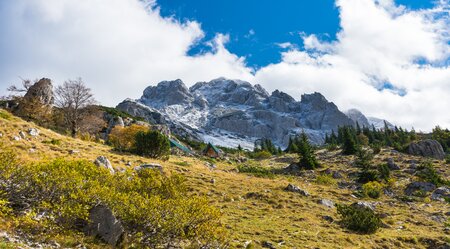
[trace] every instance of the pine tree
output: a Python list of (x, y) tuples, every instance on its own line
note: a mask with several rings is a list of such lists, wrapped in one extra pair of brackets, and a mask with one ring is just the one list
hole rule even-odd
[(358, 148), (354, 138), (351, 133), (349, 128), (344, 128), (343, 131), (343, 140), (342, 153), (345, 155), (352, 155), (356, 153)]
[(300, 167), (306, 169), (315, 169), (321, 166), (315, 156), (312, 146), (311, 146), (305, 133), (301, 133), (299, 141), (299, 146), (298, 150), (301, 157), (299, 163)]

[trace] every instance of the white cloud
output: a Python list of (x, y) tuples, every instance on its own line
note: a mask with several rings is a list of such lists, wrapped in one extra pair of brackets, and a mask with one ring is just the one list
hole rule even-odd
[[(224, 46), (230, 37), (219, 33), (210, 44), (213, 48), (213, 52), (194, 57), (185, 55), (191, 46), (204, 36), (199, 23), (194, 21), (181, 23), (171, 18), (161, 18), (158, 8), (144, 8), (144, 4), (134, 0), (91, 0), (87, 1), (67, 0), (17, 0), (17, 1), (0, 1), (0, 53), (2, 57), (0, 64), (0, 87), (3, 91), (9, 84), (20, 81), (18, 76), (35, 78), (47, 76), (59, 84), (68, 78), (82, 77), (94, 90), (98, 99), (105, 104), (114, 105), (127, 97), (139, 97), (146, 86), (163, 80), (181, 78), (189, 83), (224, 76), (251, 80), (251, 70), (245, 67), (244, 59), (228, 52)], [(151, 6), (152, 2), (146, 2)]]
[[(270, 90), (279, 89), (299, 98), (302, 93), (320, 91), (343, 110), (355, 107), (369, 115), (385, 118), (404, 127), (428, 130), (436, 124), (450, 127), (450, 117), (447, 113), (450, 107), (449, 30), (449, 0), (443, 0), (434, 8), (413, 11), (398, 5), (392, 0), (336, 0), (339, 9), (341, 29), (337, 35), (338, 40), (330, 42), (321, 41), (318, 34), (302, 34), (304, 49), (300, 49), (288, 43), (278, 43), (280, 47), (287, 49), (282, 55), (282, 62), (262, 67), (255, 72), (245, 64), (245, 58), (230, 53), (224, 46), (230, 39), (227, 34), (217, 34), (209, 44), (212, 48), (211, 52), (189, 57), (186, 52), (204, 36), (200, 23), (194, 21), (180, 22), (173, 18), (162, 18), (154, 1), (141, 2), (134, 0), (17, 0), (12, 1), (0, 1), (0, 87), (3, 91), (8, 85), (19, 81), (18, 76), (27, 78), (50, 77), (57, 83), (80, 76), (93, 88), (98, 99), (105, 104), (114, 105), (126, 97), (139, 97), (145, 87), (163, 80), (180, 78), (189, 84), (219, 77), (238, 78), (261, 84)], [(393, 90), (376, 90), (387, 82), (407, 93), (401, 97)]]
[[(441, 1), (440, 5), (432, 9), (413, 11), (401, 6), (396, 6), (392, 0), (338, 0), (336, 3), (340, 10), (341, 30), (337, 35), (338, 40), (330, 43), (320, 41), (315, 34), (303, 36), (305, 51), (294, 50), (283, 53), (281, 63), (267, 66), (256, 73), (256, 80), (272, 90), (277, 88), (293, 94), (297, 99), (303, 92), (320, 91), (329, 99), (335, 102), (341, 109), (358, 108), (368, 115), (382, 117), (404, 127), (429, 130), (437, 123), (450, 128), (450, 118), (446, 113), (450, 105), (450, 68), (446, 66), (435, 66), (448, 64), (450, 54), (449, 35), (448, 1)], [(382, 91), (375, 90), (387, 82), (406, 93), (405, 97), (400, 96), (394, 91), (386, 89)], [(425, 65), (416, 62), (421, 60), (427, 62)]]

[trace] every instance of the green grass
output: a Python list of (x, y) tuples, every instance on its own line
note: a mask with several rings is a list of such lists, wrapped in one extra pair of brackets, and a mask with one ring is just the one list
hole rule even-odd
[(178, 162), (174, 162), (175, 165), (187, 167), (192, 165), (188, 162), (184, 161), (180, 161)]
[(316, 179), (315, 182), (318, 184), (328, 186), (333, 186), (337, 185), (337, 181), (331, 175), (327, 174), (319, 174)]

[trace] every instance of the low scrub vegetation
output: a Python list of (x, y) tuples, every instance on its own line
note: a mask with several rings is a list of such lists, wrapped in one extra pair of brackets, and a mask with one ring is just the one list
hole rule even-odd
[[(219, 220), (221, 215), (218, 209), (210, 207), (206, 198), (195, 196), (189, 196), (184, 184), (183, 178), (177, 175), (166, 176), (155, 170), (145, 169), (133, 173), (129, 172), (112, 174), (108, 171), (87, 161), (76, 161), (60, 159), (27, 164), (18, 164), (14, 153), (6, 151), (2, 148), (0, 155), (0, 215), (14, 214), (10, 218), (17, 220), (18, 228), (30, 234), (35, 234), (51, 236), (65, 230), (82, 231), (89, 222), (89, 211), (96, 205), (101, 204), (109, 207), (121, 221), (129, 236), (129, 243), (143, 247), (157, 248), (163, 245), (176, 245), (180, 243), (196, 248), (218, 247), (224, 240), (223, 229)], [(35, 219), (39, 214), (41, 219)]]
[(260, 177), (274, 178), (275, 175), (274, 174), (272, 171), (272, 170), (259, 166), (248, 164), (244, 164), (246, 165), (239, 165), (237, 168), (240, 173), (245, 173), (250, 174), (255, 176)]
[(380, 228), (381, 224), (381, 220), (377, 214), (372, 210), (370, 208), (353, 204), (351, 205), (343, 205), (337, 204), (337, 211), (341, 218), (341, 222), (343, 226), (350, 230), (357, 232), (369, 234), (374, 233)]

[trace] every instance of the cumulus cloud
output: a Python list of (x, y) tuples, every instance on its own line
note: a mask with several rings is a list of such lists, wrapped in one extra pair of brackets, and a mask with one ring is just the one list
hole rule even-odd
[(19, 76), (27, 78), (48, 77), (59, 83), (69, 78), (82, 77), (86, 83), (92, 87), (99, 101), (105, 104), (114, 105), (126, 97), (139, 97), (145, 87), (163, 80), (180, 78), (189, 83), (225, 76), (247, 80), (251, 80), (251, 70), (245, 66), (244, 58), (235, 55), (226, 50), (224, 45), (229, 39), (228, 35), (219, 34), (209, 43), (212, 47), (211, 52), (192, 57), (186, 53), (204, 34), (199, 23), (195, 21), (179, 22), (172, 18), (162, 18), (153, 1), (144, 2), (135, 0), (92, 0), (88, 1), (64, 0), (0, 1), (0, 53), (2, 57), (0, 64), (0, 86), (3, 91), (8, 85), (19, 81)]
[(108, 105), (114, 105), (126, 97), (138, 98), (145, 87), (163, 80), (180, 78), (189, 84), (219, 77), (237, 78), (261, 84), (270, 90), (279, 89), (299, 98), (302, 93), (318, 91), (337, 104), (341, 109), (358, 108), (367, 115), (381, 117), (404, 127), (428, 130), (437, 123), (450, 128), (450, 117), (447, 113), (450, 107), (449, 30), (449, 0), (440, 0), (433, 9), (412, 10), (396, 4), (393, 0), (337, 0), (336, 4), (339, 9), (341, 28), (335, 41), (321, 41), (321, 34), (300, 34), (304, 45), (302, 49), (283, 41), (277, 45), (285, 50), (281, 55), (282, 61), (255, 70), (246, 66), (245, 59), (228, 51), (225, 46), (233, 34), (217, 34), (207, 45), (211, 46), (210, 52), (192, 56), (186, 55), (190, 48), (198, 43), (204, 36), (201, 24), (194, 20), (183, 22), (161, 16), (155, 1), (120, 0), (16, 0), (12, 1), (0, 1), (0, 89), (5, 89), (8, 84), (19, 82), (19, 76), (27, 78), (50, 77), (57, 83), (80, 76), (92, 87), (99, 101)]
[[(294, 50), (283, 53), (281, 63), (269, 65), (256, 73), (256, 80), (271, 89), (278, 88), (292, 94), (298, 98), (303, 92), (320, 91), (329, 99), (335, 102), (341, 109), (358, 108), (368, 115), (383, 117), (403, 127), (430, 130), (436, 123), (450, 128), (450, 117), (445, 114), (450, 105), (450, 70), (448, 66), (450, 48), (449, 43), (449, 1), (441, 1), (435, 8), (415, 11), (397, 5), (391, 0), (338, 0), (336, 3), (340, 11), (340, 21), (341, 31), (337, 34), (338, 40), (330, 42), (320, 41), (316, 34), (307, 35), (303, 33), (304, 50)], [(391, 87), (382, 88), (387, 85)]]

